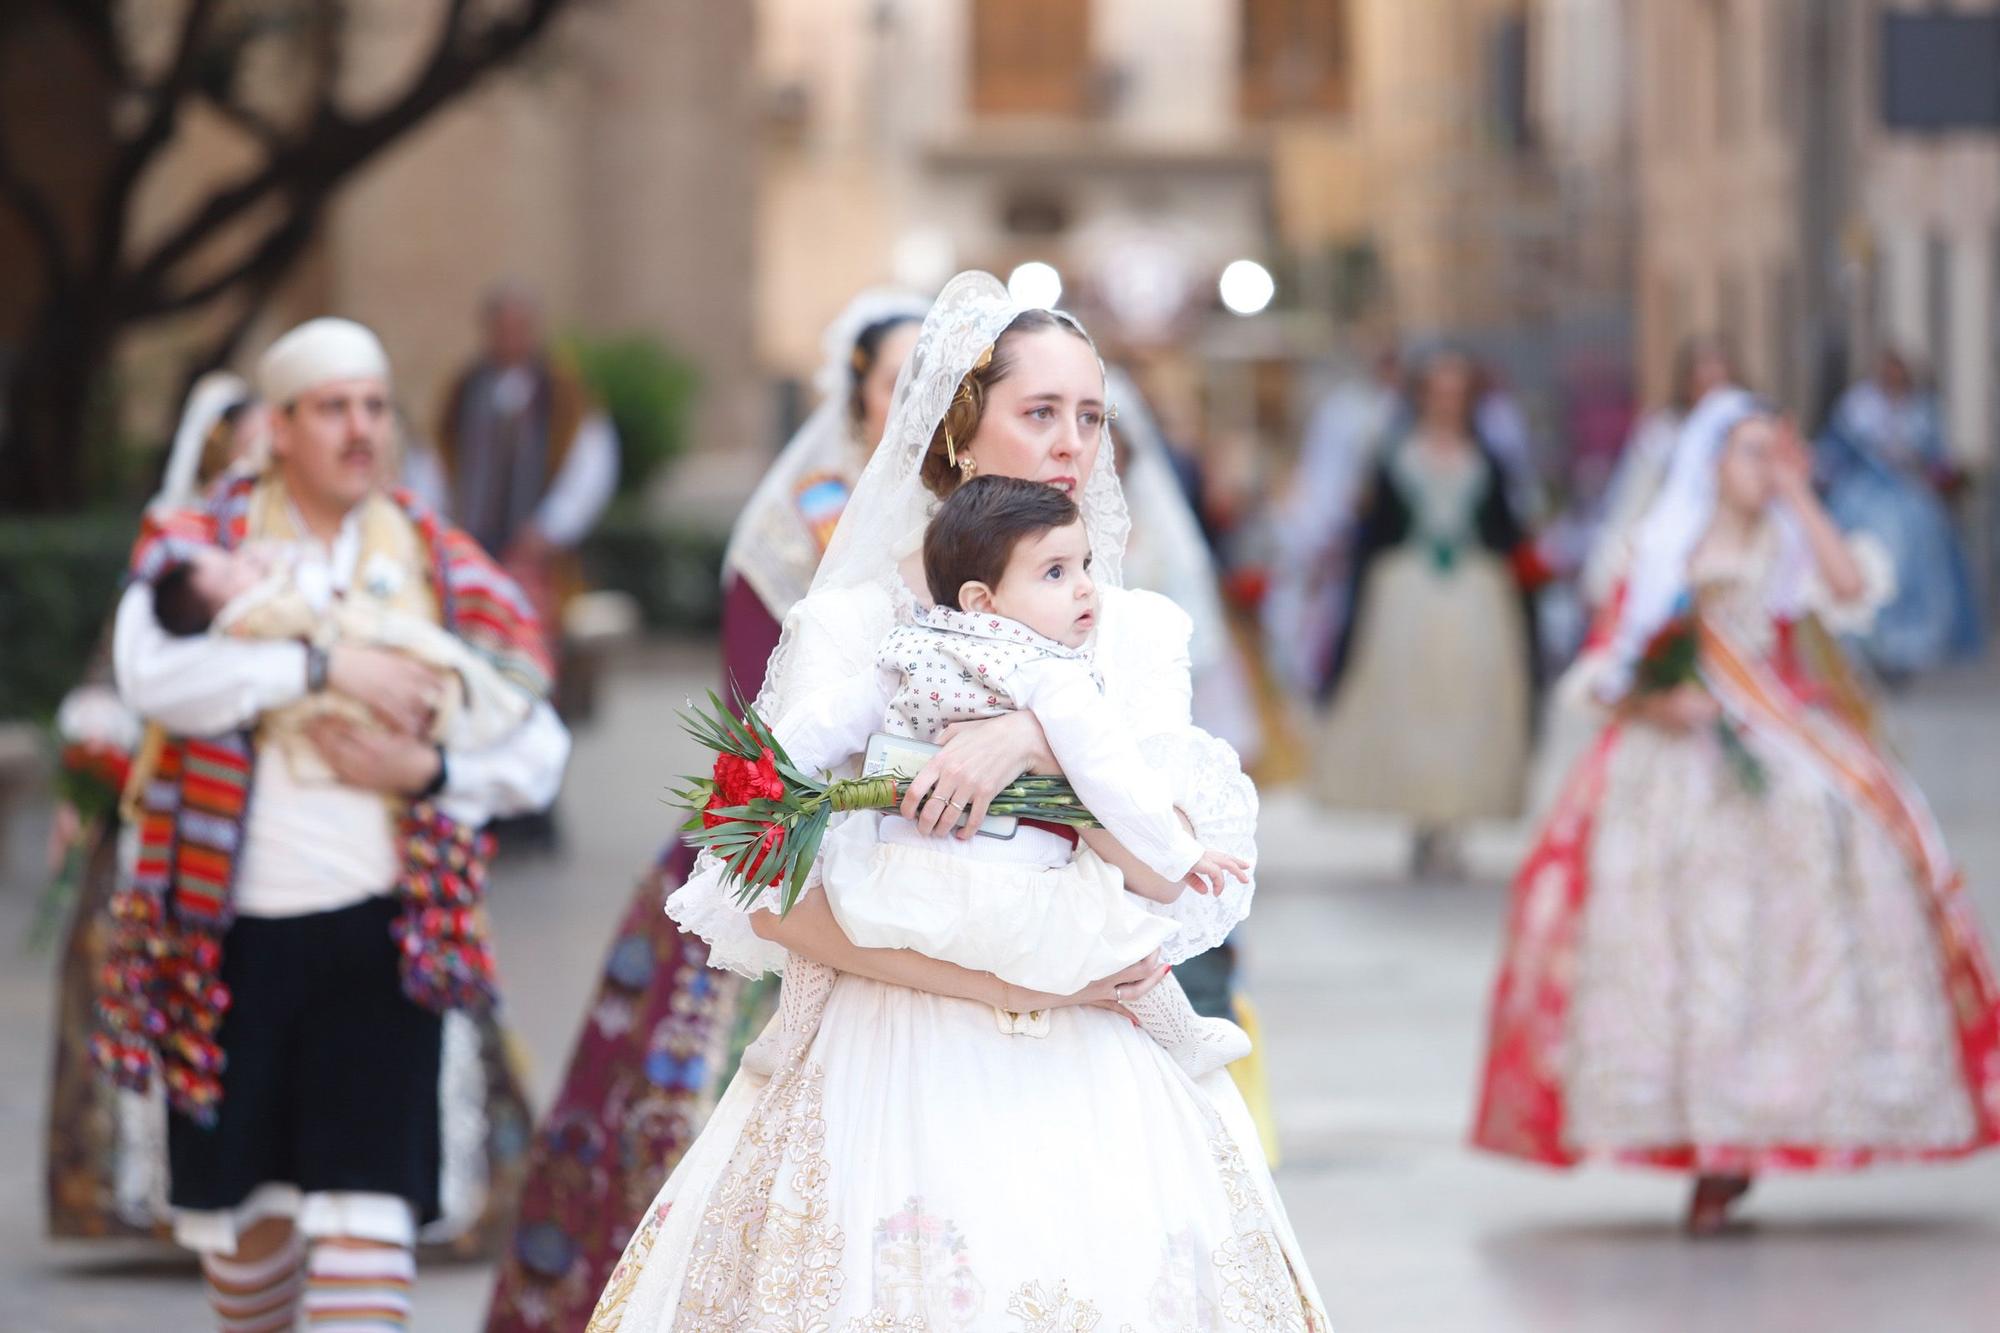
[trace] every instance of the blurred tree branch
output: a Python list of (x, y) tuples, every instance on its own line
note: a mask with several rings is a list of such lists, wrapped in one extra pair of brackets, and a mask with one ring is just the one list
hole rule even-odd
[[(34, 242), (42, 280), (8, 377), (0, 449), (0, 506), (14, 509), (76, 506), (83, 498), (88, 408), (123, 334), (152, 322), (214, 310), (219, 333), (188, 368), (191, 375), (227, 358), (270, 296), (308, 249), (329, 202), (360, 167), (532, 48), (573, 0), (446, 0), (431, 10), (437, 28), (405, 78), (357, 107), (344, 98), (358, 10), (403, 18), (413, 6), (359, 6), (352, 0), (183, 0), (177, 9), (159, 0), (122, 4), (112, 0), (7, 0), (13, 14), (0, 20), (0, 47), (66, 35), (100, 72), (113, 141), (95, 169), (86, 209), (68, 208), (17, 149), (36, 127), (0, 122), (0, 210), (15, 215)], [(135, 237), (135, 202), (147, 177), (171, 153), (192, 109), (211, 110), (254, 150), (254, 166), (211, 190), (163, 228)], [(9, 53), (15, 61), (36, 58), (31, 48)]]

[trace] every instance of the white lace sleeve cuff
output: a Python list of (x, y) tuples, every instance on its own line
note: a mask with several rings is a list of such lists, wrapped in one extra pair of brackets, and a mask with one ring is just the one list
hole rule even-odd
[(758, 910), (778, 910), (778, 889), (766, 889), (749, 907), (738, 905), (720, 860), (707, 851), (700, 852), (687, 882), (666, 897), (665, 912), (685, 932), (700, 936), (710, 948), (709, 965), (753, 978), (782, 970), (787, 952), (782, 945), (758, 936), (752, 927), (751, 913)]
[[(1254, 783), (1243, 773), (1237, 754), (1228, 744), (1195, 727), (1186, 726), (1144, 737), (1138, 745), (1147, 762), (1168, 778), (1175, 804), (1194, 824), (1194, 837), (1203, 845), (1255, 862), (1258, 797)], [(1162, 947), (1163, 960), (1175, 964), (1218, 946), (1248, 914), (1255, 887), (1254, 872), (1248, 884), (1230, 880), (1219, 896), (1185, 891), (1171, 903), (1145, 902), (1145, 907), (1177, 923), (1180, 932)]]

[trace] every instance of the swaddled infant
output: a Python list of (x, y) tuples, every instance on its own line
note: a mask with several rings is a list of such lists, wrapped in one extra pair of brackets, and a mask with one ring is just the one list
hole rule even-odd
[[(487, 660), (431, 618), (429, 584), (387, 563), (363, 568), (352, 589), (336, 591), (324, 562), (302, 558), (296, 546), (250, 541), (231, 551), (207, 546), (161, 572), (154, 582), (154, 612), (162, 628), (178, 637), (210, 632), (241, 638), (297, 641), (326, 650), (344, 642), (396, 651), (436, 670), (443, 680), (428, 739), (455, 748), (480, 749), (497, 743), (525, 720), (531, 701)], [(338, 716), (369, 727), (382, 725), (363, 703), (330, 691), (319, 691), (262, 716), (263, 743), (279, 748), (298, 782), (333, 782), (335, 775), (301, 728), (316, 717)]]

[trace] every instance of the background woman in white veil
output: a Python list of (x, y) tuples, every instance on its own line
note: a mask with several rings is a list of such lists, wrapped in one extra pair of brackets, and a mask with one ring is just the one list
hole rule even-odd
[[(120, 821), (113, 815), (86, 815), (62, 798), (51, 830), (51, 867), (67, 871), (73, 904), (45, 903), (46, 928), (53, 929), (68, 914), (57, 986), (57, 1017), (46, 1127), (46, 1222), (49, 1236), (114, 1239), (162, 1233), (167, 1223), (164, 1111), (104, 1079), (89, 1057), (89, 1041), (97, 1029), (97, 986), (106, 951), (101, 918), (130, 848), (121, 853)], [(264, 442), (263, 421), (247, 381), (218, 370), (198, 378), (186, 400), (150, 511), (188, 506), (232, 466), (254, 459)], [(144, 728), (110, 684), (108, 624), (83, 680), (65, 695), (55, 719), (66, 767), (91, 748), (131, 754)]]
[[(668, 911), (708, 939), (715, 964), (754, 974), (785, 967), (787, 982), (773, 1059), (739, 1074), (631, 1241), (602, 1298), (592, 1329), (795, 1327), (1212, 1327), (1229, 1318), (1267, 1328), (1323, 1328), (1314, 1290), (1260, 1158), (1243, 1101), (1222, 1071), (1194, 1084), (1116, 1008), (1160, 975), (1145, 963), (1066, 998), (1013, 992), (993, 978), (902, 951), (858, 949), (843, 937), (815, 886), (788, 916), (739, 908), (707, 857)], [(809, 598), (793, 609), (759, 703), (768, 718), (810, 684), (862, 668), (914, 592), (901, 570), (933, 502), (970, 473), (1024, 477), (1063, 487), (1083, 506), (1104, 606), (1094, 654), (1109, 706), (1130, 720), (1150, 763), (1168, 775), (1197, 838), (1233, 851), (1253, 851), (1255, 795), (1227, 747), (1193, 728), (1188, 716), (1188, 618), (1162, 598), (1120, 588), (1126, 512), (1104, 436), (1103, 371), (1083, 331), (1067, 318), (1016, 306), (991, 276), (967, 273), (949, 284), (927, 318), (899, 388), (889, 428), (845, 515)], [(905, 813), (933, 827), (961, 808), (975, 812), (1024, 768), (1051, 766), (1032, 715), (1022, 713), (959, 726), (913, 789)], [(1248, 910), (1249, 884), (1213, 897), (1191, 895), (1161, 909), (1181, 926), (1168, 960), (1211, 946)]]
[[(488, 1314), (487, 1333), (515, 1333), (580, 1327), (646, 1204), (700, 1127), (732, 1071), (739, 1039), (769, 1015), (774, 987), (711, 971), (702, 940), (681, 933), (660, 909), (664, 894), (688, 878), (693, 852), (674, 838), (642, 876), (610, 942), (603, 971), (556, 1096), (532, 1143), (514, 1239), (505, 1252)], [(901, 291), (871, 290), (856, 296), (826, 330), (815, 385), (821, 400), (777, 457), (737, 519), (724, 559), (721, 688), (757, 693), (786, 612), (809, 590), (827, 540), (887, 421), (892, 391), (928, 303)]]
[(868, 289), (854, 298), (822, 336), (822, 363), (813, 380), (820, 401), (760, 481), (732, 529), (724, 560), (725, 666), (748, 697), (756, 694), (785, 615), (810, 589), (822, 557), (849, 498), (887, 424), (891, 395), (928, 304), (924, 299), (893, 289)]
[[(1863, 627), (1893, 582), (1879, 548), (1841, 534), (1813, 494), (1806, 456), (1787, 426), (1742, 389), (1716, 388), (1688, 417), (1635, 544), (1629, 582), (1608, 647), (1589, 662), (1594, 696), (1612, 707), (1520, 867), (1497, 988), (1474, 1142), (1489, 1150), (1552, 1166), (1606, 1159), (1692, 1174), (1687, 1229), (1712, 1234), (1756, 1176), (1953, 1158), (2000, 1143), (2000, 1001), (1971, 904), (1921, 793), (1877, 743), (1838, 659), (1810, 648), (1826, 629)], [(1691, 645), (1692, 665), (1670, 670), (1668, 643)]]

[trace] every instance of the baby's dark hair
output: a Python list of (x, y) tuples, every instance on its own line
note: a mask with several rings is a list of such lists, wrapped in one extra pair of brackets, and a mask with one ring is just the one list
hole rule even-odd
[(153, 598), (155, 618), (163, 630), (176, 637), (188, 637), (205, 633), (214, 619), (215, 610), (196, 586), (194, 564), (182, 560), (169, 566), (153, 581)]
[(927, 527), (923, 548), (923, 566), (932, 599), (939, 605), (959, 610), (959, 591), (966, 582), (975, 581), (995, 586), (1019, 542), (1077, 522), (1081, 511), (1065, 492), (1043, 483), (998, 476), (975, 476), (957, 487), (939, 508)]

